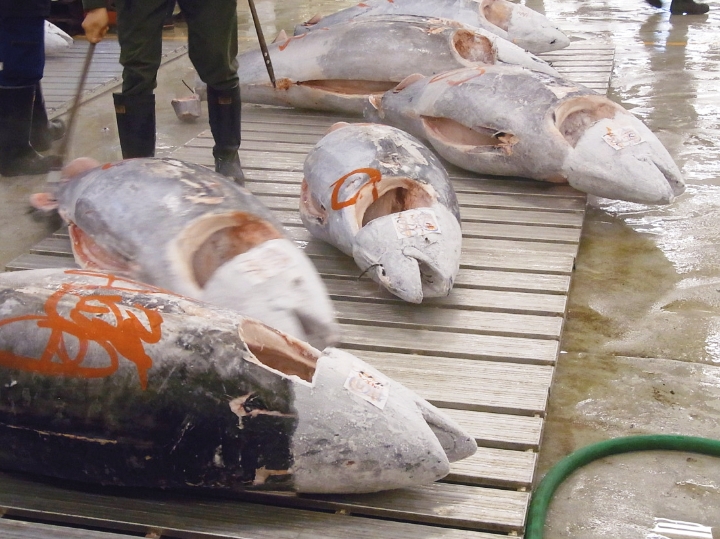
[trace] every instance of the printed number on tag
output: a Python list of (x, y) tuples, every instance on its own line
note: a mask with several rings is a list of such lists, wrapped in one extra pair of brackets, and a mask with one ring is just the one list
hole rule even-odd
[(388, 400), (389, 392), (389, 386), (388, 381), (372, 373), (365, 369), (355, 367), (350, 373), (344, 384), (344, 388), (382, 410)]
[(392, 215), (393, 222), (398, 238), (404, 238), (423, 235), (427, 235), (433, 233), (440, 234), (441, 232), (438, 220), (435, 213), (432, 209), (424, 208), (419, 209), (407, 210)]

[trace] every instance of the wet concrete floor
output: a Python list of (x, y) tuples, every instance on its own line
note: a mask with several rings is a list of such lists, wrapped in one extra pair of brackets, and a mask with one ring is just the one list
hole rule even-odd
[[(670, 206), (657, 207), (603, 200), (591, 200), (571, 291), (568, 314), (540, 458), (540, 477), (561, 457), (588, 444), (624, 435), (673, 433), (720, 439), (720, 228), (717, 223), (720, 217), (720, 84), (720, 4), (712, 3), (709, 15), (679, 16), (657, 9), (640, 0), (526, 0), (525, 4), (554, 20), (573, 40), (612, 43), (617, 51), (609, 96), (639, 116), (661, 139), (685, 175), (688, 191)], [(572, 476), (558, 492), (550, 511), (545, 538), (648, 538), (656, 517), (720, 526), (720, 460), (690, 454), (653, 452), (613, 457), (590, 465)], [(0, 264), (4, 264), (56, 229), (59, 222), (29, 211), (26, 197), (43, 188), (44, 177), (0, 178)], [(173, 97), (187, 95), (182, 79), (191, 84), (195, 75), (186, 56), (161, 68), (158, 91), (158, 156), (166, 155), (207, 127), (203, 118), (196, 124), (179, 124), (169, 103)], [(108, 93), (84, 104), (69, 156), (89, 155), (103, 162), (120, 158), (111, 97)], [(354, 0), (255, 0), (267, 38), (319, 12), (328, 13), (355, 4)], [(245, 4), (240, 4), (242, 50), (257, 46)], [(181, 24), (166, 33), (166, 39), (184, 40)]]

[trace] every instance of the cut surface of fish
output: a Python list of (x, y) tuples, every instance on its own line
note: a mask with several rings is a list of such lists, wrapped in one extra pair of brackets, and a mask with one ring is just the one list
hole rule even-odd
[(402, 131), (386, 126), (367, 124), (352, 124), (333, 129), (310, 152), (305, 162), (305, 176), (301, 191), (300, 211), (303, 222), (312, 234), (334, 245), (354, 258), (360, 270), (394, 294), (409, 302), (418, 303), (427, 297), (442, 297), (449, 294), (459, 267), (461, 234), (456, 197), (444, 168), (426, 147)]
[(337, 341), (337, 329), (332, 308), (322, 281), (306, 255), (285, 237), (282, 227), (267, 208), (249, 192), (206, 168), (172, 159), (133, 159), (82, 171), (59, 186), (56, 195), (59, 213), (68, 224), (75, 258), (81, 267), (115, 272), (185, 295), (239, 311), (322, 348)]
[(490, 65), (482, 67), (459, 69), (432, 77), (411, 76), (380, 98), (369, 100), (365, 110), (366, 117), (401, 128), (426, 141), (443, 157), (459, 167), (479, 173), (503, 176), (518, 176), (556, 183), (568, 183), (576, 189), (601, 197), (651, 204), (667, 204), (684, 191), (685, 185), (679, 169), (658, 139), (639, 119), (619, 105), (589, 89), (565, 79), (513, 66)]

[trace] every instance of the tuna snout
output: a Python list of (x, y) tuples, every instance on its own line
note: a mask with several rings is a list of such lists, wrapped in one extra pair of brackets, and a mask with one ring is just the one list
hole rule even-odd
[(453, 421), (434, 406), (421, 399), (417, 399), (417, 404), (426, 422), (437, 438), (444, 450), (449, 462), (455, 462), (471, 456), (477, 451), (477, 444), (475, 440), (467, 434)]

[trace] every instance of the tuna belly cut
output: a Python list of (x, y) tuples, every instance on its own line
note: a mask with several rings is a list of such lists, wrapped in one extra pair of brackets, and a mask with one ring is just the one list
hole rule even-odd
[(249, 85), (247, 88), (243, 87), (242, 97), (244, 102), (277, 105), (287, 105), (299, 108), (337, 112), (344, 112), (361, 115), (369, 95), (381, 95), (395, 86), (398, 82), (386, 81), (348, 80), (337, 79), (333, 80), (315, 80), (296, 82), (286, 79), (280, 79), (276, 90), (268, 85)]
[(517, 166), (513, 157), (514, 147), (520, 140), (518, 136), (508, 132), (478, 126), (471, 128), (449, 118), (422, 116), (422, 123), (424, 136), (441, 156), (450, 162), (464, 169), (480, 173), (505, 176), (510, 175), (522, 175), (522, 167)]
[(454, 215), (437, 201), (432, 186), (404, 178), (384, 179), (378, 187), (377, 196), (371, 193), (359, 199), (355, 206), (355, 215), (360, 227), (354, 238), (352, 255), (359, 267), (389, 291), (408, 302), (419, 303), (426, 297), (443, 297), (450, 292), (459, 267), (461, 236), (460, 226)]

